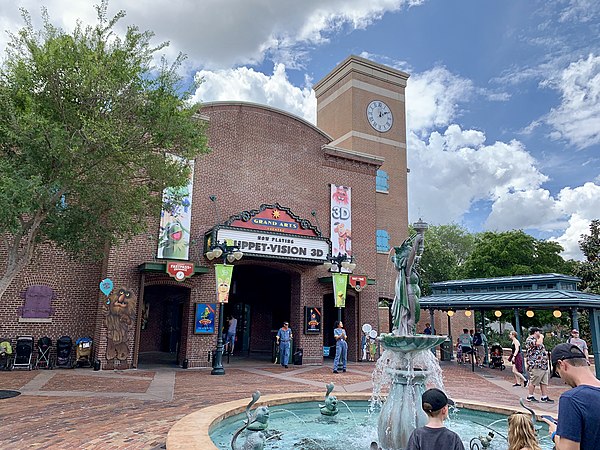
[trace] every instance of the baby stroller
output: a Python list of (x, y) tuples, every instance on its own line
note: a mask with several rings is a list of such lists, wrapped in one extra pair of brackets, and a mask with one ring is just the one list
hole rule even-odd
[(0, 338), (0, 370), (7, 371), (11, 370), (12, 368), (13, 353), (12, 346), (9, 339)]
[(50, 352), (52, 344), (52, 340), (46, 336), (38, 339), (38, 354), (36, 364), (36, 368), (52, 369), (53, 366), (50, 360)]
[(489, 366), (490, 368), (504, 370), (505, 366), (503, 360), (503, 350), (502, 346), (498, 343), (493, 343), (490, 349), (490, 359)]
[(15, 356), (13, 364), (13, 368), (25, 368), (29, 370), (33, 369), (32, 368), (32, 359), (34, 344), (34, 338), (31, 336), (17, 336), (16, 349)]
[(92, 337), (82, 337), (76, 340), (76, 356), (75, 361), (73, 367), (92, 367), (91, 357), (92, 351)]
[(70, 362), (71, 358), (70, 356), (73, 345), (72, 340), (69, 336), (62, 336), (57, 340), (56, 355), (56, 363), (55, 367), (60, 368), (73, 368)]

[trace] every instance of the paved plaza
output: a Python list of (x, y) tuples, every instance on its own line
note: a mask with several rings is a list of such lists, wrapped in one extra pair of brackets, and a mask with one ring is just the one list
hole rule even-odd
[[(1, 449), (164, 449), (168, 431), (182, 417), (204, 407), (241, 398), (249, 398), (257, 388), (263, 394), (325, 392), (325, 384), (333, 380), (336, 392), (368, 392), (372, 390), (371, 379), (374, 363), (363, 362), (350, 364), (346, 373), (332, 374), (329, 360), (326, 366), (290, 365), (288, 369), (266, 362), (233, 357), (229, 364), (225, 364), (226, 376), (212, 376), (209, 369), (185, 369), (161, 366), (149, 366), (135, 370), (115, 371), (94, 371), (90, 369), (58, 370), (44, 370), (0, 372), (0, 390), (20, 390), (20, 396), (0, 400), (0, 418), (3, 428), (0, 443)], [(526, 397), (526, 388), (512, 386), (514, 382), (509, 366), (503, 371), (480, 367), (473, 373), (470, 366), (458, 365), (454, 362), (441, 362), (444, 375), (445, 388), (452, 398), (468, 401), (487, 402), (519, 409), (519, 397)], [(552, 379), (549, 386), (550, 397), (556, 400), (567, 388), (560, 379)], [(535, 410), (556, 413), (558, 401), (552, 405), (535, 403)], [(539, 399), (539, 388), (535, 394)]]

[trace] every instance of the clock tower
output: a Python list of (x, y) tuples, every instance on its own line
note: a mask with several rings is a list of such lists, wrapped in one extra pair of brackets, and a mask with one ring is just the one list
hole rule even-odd
[(317, 126), (332, 137), (331, 146), (378, 157), (384, 160), (377, 177), (375, 209), (377, 228), (373, 243), (377, 242), (377, 283), (379, 296), (393, 300), (395, 272), (389, 261), (388, 250), (394, 246), (399, 246), (408, 234), (407, 177), (405, 95), (408, 74), (357, 56), (349, 56), (314, 87), (317, 100)]

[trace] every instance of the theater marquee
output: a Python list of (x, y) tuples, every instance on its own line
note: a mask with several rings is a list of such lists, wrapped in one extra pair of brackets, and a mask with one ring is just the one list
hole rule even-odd
[(329, 250), (329, 243), (324, 239), (310, 238), (306, 238), (296, 235), (288, 235), (227, 228), (218, 228), (216, 235), (216, 239), (220, 242), (229, 241), (233, 241), (233, 245), (239, 247), (242, 252), (247, 255), (284, 259), (295, 259), (307, 261), (315, 261), (322, 262), (326, 261)]
[(205, 247), (210, 248), (212, 242), (227, 242), (238, 247), (248, 256), (292, 260), (319, 263), (325, 262), (330, 251), (330, 240), (322, 236), (321, 232), (307, 220), (299, 217), (288, 209), (276, 203), (272, 205), (264, 204), (258, 209), (243, 212), (229, 218), (224, 224), (214, 227), (206, 236)]

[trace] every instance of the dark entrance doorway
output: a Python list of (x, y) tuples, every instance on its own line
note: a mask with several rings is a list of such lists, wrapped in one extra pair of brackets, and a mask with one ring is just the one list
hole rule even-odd
[(183, 308), (189, 301), (190, 291), (185, 287), (158, 285), (145, 287), (142, 309), (142, 324), (140, 332), (138, 365), (159, 364), (173, 365), (178, 363), (181, 340)]
[[(284, 272), (271, 268), (254, 265), (236, 265), (233, 273), (229, 301), (225, 306), (225, 318), (232, 314), (237, 320), (236, 341), (233, 356), (247, 356), (255, 358), (270, 358), (273, 350), (274, 337), (282, 323), (290, 320), (291, 288), (291, 276)], [(294, 330), (299, 334), (299, 330)]]
[[(334, 301), (333, 293), (323, 295), (323, 337), (324, 357), (335, 358), (335, 339), (333, 333), (338, 317), (339, 313)], [(351, 356), (350, 350), (355, 344), (354, 339), (356, 338), (353, 332), (355, 325), (354, 317), (356, 312), (356, 299), (349, 289), (346, 296), (346, 306), (341, 311), (341, 318), (347, 333), (349, 342), (349, 360)], [(329, 354), (327, 349), (329, 347)]]

